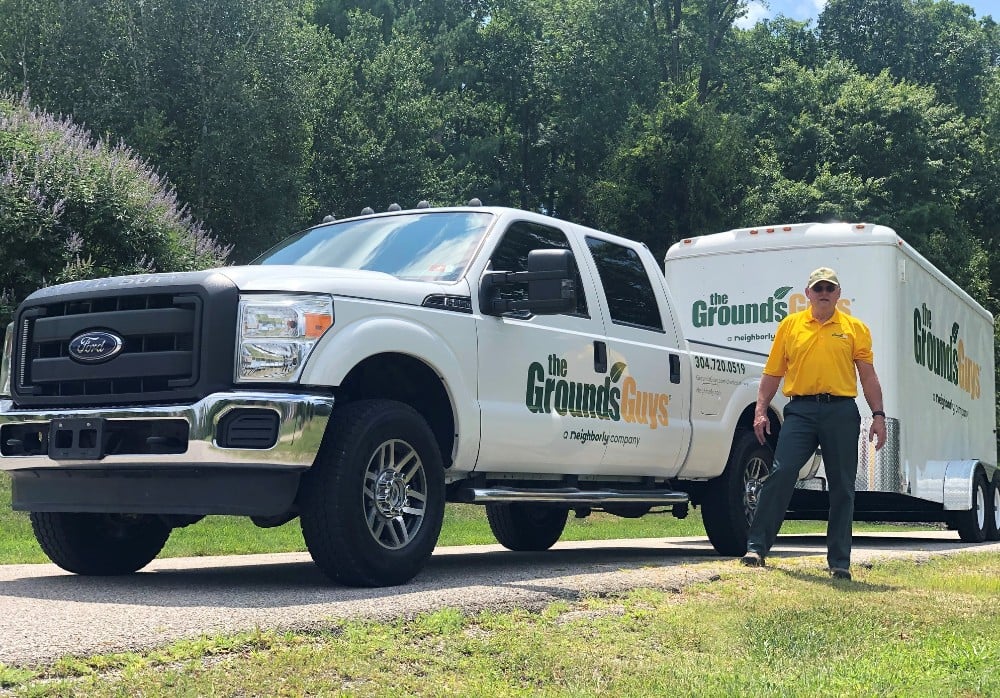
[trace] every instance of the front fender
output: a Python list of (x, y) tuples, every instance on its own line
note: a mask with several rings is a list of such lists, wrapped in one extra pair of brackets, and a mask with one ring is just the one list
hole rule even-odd
[(406, 306), (406, 313), (416, 317), (402, 317), (399, 309), (372, 302), (355, 302), (367, 306), (364, 313), (340, 312), (347, 304), (338, 304), (335, 325), (320, 341), (309, 358), (301, 377), (302, 384), (338, 387), (354, 367), (369, 357), (387, 353), (405, 354), (423, 362), (438, 374), (452, 403), (457, 435), (456, 464), (475, 463), (480, 437), (477, 372), (477, 344), (473, 315)]

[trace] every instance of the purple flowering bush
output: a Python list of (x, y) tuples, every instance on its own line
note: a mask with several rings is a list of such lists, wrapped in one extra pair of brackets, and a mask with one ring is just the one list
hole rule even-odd
[(67, 281), (143, 272), (196, 270), (225, 264), (232, 248), (222, 246), (180, 203), (168, 182), (123, 144), (113, 145), (95, 137), (68, 118), (56, 117), (30, 107), (26, 99), (0, 95), (0, 326), (5, 326), (18, 302), (39, 287)]

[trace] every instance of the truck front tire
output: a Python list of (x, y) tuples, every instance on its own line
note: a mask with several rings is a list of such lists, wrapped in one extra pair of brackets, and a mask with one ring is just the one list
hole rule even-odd
[(147, 515), (47, 512), (31, 512), (30, 519), (35, 536), (42, 549), (53, 562), (64, 570), (81, 575), (121, 575), (133, 573), (151, 562), (162, 549), (171, 532), (170, 527), (157, 517)]
[(759, 443), (754, 433), (747, 430), (736, 435), (730, 457), (723, 474), (707, 483), (707, 490), (702, 503), (702, 516), (707, 535), (716, 551), (723, 556), (740, 556), (745, 554), (749, 529), (756, 506), (756, 499), (760, 484), (773, 468), (773, 453), (768, 447)]
[(499, 543), (511, 551), (542, 551), (551, 548), (559, 539), (565, 527), (569, 509), (536, 504), (513, 503), (509, 504), (486, 504), (487, 517), (491, 530)]
[(391, 400), (364, 400), (336, 408), (329, 423), (327, 437), (314, 465), (303, 477), (299, 493), (300, 521), (306, 545), (315, 563), (331, 580), (350, 586), (376, 587), (404, 584), (418, 574), (434, 550), (443, 521), (445, 496), (443, 463), (437, 443), (427, 422), (411, 406)]

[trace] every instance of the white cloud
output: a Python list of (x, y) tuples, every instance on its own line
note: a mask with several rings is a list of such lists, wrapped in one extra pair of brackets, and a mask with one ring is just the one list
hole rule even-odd
[[(751, 28), (761, 20), (770, 16), (770, 11), (762, 2), (752, 1), (747, 6), (745, 15), (736, 21), (736, 26), (742, 29), (747, 29)], [(825, 0), (814, 0), (817, 2), (825, 2)]]

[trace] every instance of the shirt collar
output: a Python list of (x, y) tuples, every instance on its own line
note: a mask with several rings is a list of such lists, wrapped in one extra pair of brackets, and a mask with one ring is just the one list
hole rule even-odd
[(827, 324), (835, 324), (840, 325), (842, 317), (841, 311), (835, 307), (834, 312), (828, 321), (822, 323), (813, 316), (811, 306), (806, 309), (809, 322), (822, 325)]

